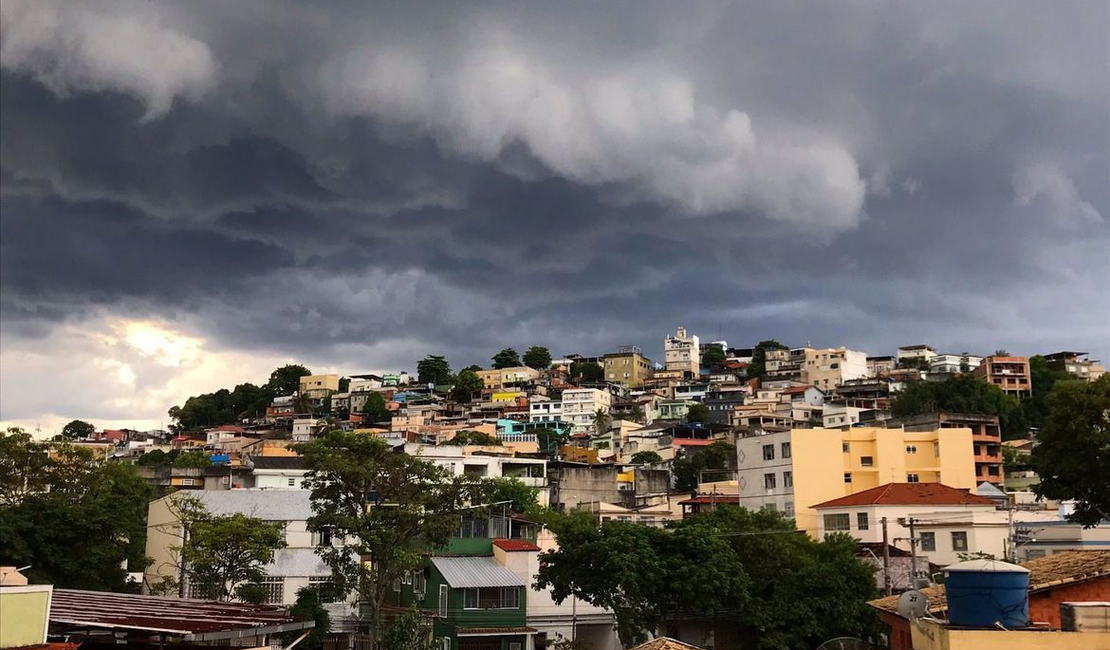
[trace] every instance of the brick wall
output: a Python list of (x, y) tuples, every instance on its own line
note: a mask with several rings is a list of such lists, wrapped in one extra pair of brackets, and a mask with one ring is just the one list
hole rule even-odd
[(1050, 622), (1052, 629), (1060, 629), (1060, 621), (1059, 604), (1065, 602), (1100, 601), (1110, 601), (1110, 576), (1103, 576), (1094, 579), (1049, 589), (1030, 595), (1030, 619), (1034, 622)]

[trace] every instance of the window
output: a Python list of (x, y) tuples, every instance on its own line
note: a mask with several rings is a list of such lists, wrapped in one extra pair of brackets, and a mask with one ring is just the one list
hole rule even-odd
[(402, 580), (399, 578), (393, 580), (392, 587), (393, 591), (399, 593), (401, 590)]
[(783, 474), (783, 486), (788, 488), (793, 487), (793, 482), (792, 471), (785, 471)]
[(439, 591), (438, 614), (441, 618), (447, 618), (449, 588), (448, 585), (439, 585)]
[(417, 570), (413, 572), (412, 581), (414, 594), (422, 596), (426, 593), (426, 579), (423, 570)]
[(852, 483), (852, 476), (851, 472), (844, 472), (843, 477), (844, 483)]
[(323, 530), (312, 533), (312, 546), (318, 547), (333, 546), (333, 538), (331, 530)]
[(857, 512), (857, 526), (858, 530), (864, 531), (869, 529), (869, 522), (868, 513), (864, 512)]
[(287, 486), (292, 487), (296, 486), (295, 485), (296, 479), (291, 477), (287, 479)]
[(792, 451), (790, 442), (782, 442), (781, 445), (781, 457), (785, 459), (787, 458), (791, 458)]
[(776, 486), (776, 478), (774, 473), (764, 473), (764, 483), (765, 489), (774, 489)]
[(282, 604), (284, 601), (284, 578), (278, 577), (268, 577), (261, 580), (261, 585), (266, 591), (266, 598), (265, 603), (270, 604)]
[(934, 457), (939, 457), (940, 455), (939, 442), (934, 442), (933, 445)]
[(519, 589), (515, 587), (495, 587), (491, 588), (470, 588), (464, 589), (464, 609), (514, 609), (519, 607)]
[(964, 531), (955, 531), (951, 533), (952, 547), (953, 551), (967, 551), (968, 549), (967, 533)]
[[(442, 637), (442, 650), (451, 650), (452, 645), (451, 644), (451, 637)], [(445, 616), (445, 614), (442, 615)]]
[(848, 442), (843, 442), (842, 445), (842, 449), (843, 453), (849, 453), (850, 451), (850, 443)]
[(402, 577), (403, 584), (408, 585), (412, 585), (412, 573), (406, 572)]
[(916, 454), (917, 450), (917, 449), (916, 445), (908, 445), (904, 448), (906, 449), (906, 453), (911, 454)]
[(914, 473), (908, 473), (907, 476), (907, 483), (918, 483), (920, 480), (918, 474)]
[(762, 445), (763, 460), (774, 460), (774, 445)]
[(784, 509), (784, 514), (788, 517), (794, 517), (794, 503), (791, 501), (786, 501)]
[(850, 518), (848, 513), (841, 513), (839, 514), (828, 514), (824, 515), (824, 527), (826, 532), (846, 531), (850, 531)]
[(873, 457), (869, 456), (861, 456), (860, 460), (861, 466), (866, 467), (873, 467)]
[(922, 532), (919, 536), (921, 550), (927, 552), (932, 552), (936, 550), (935, 532)]

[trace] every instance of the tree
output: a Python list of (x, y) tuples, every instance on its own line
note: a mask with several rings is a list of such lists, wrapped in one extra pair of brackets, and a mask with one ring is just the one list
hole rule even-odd
[(382, 641), (382, 646), (391, 650), (439, 650), (439, 646), (433, 637), (431, 628), (418, 610), (414, 608), (397, 616), (385, 632)]
[(417, 366), (418, 382), (422, 384), (429, 384), (438, 385), (450, 382), (452, 376), (450, 367), (444, 356), (434, 355), (427, 355), (424, 359), (418, 362)]
[(549, 349), (542, 346), (530, 346), (523, 356), (523, 361), (524, 365), (536, 370), (545, 370), (551, 366), (552, 358)]
[(481, 377), (474, 371), (467, 369), (460, 372), (457, 377), (451, 392), (451, 397), (455, 402), (464, 403), (469, 403), (475, 393), (482, 391), (484, 387), (484, 383)]
[(612, 419), (608, 411), (598, 408), (594, 413), (592, 417), (592, 423), (596, 435), (600, 436), (605, 434), (609, 429)]
[(726, 356), (724, 348), (720, 345), (709, 344), (702, 348), (701, 364), (709, 368), (722, 367), (726, 360)]
[(175, 499), (174, 510), (180, 515), (185, 535), (180, 550), (180, 560), (184, 571), (190, 582), (207, 590), (212, 598), (223, 601), (240, 596), (240, 589), (245, 585), (261, 583), (265, 576), (263, 567), (272, 562), (276, 551), (286, 546), (284, 526), (281, 522), (270, 523), (239, 513), (227, 515), (213, 515), (207, 512), (201, 501), (190, 496), (184, 495)]
[(722, 441), (716, 441), (690, 456), (685, 455), (678, 457), (672, 461), (672, 472), (675, 479), (675, 488), (680, 491), (691, 491), (697, 488), (703, 472), (710, 472), (717, 475), (722, 474), (721, 470), (733, 468), (736, 462), (736, 449), (735, 445)]
[(999, 357), (1009, 357), (1010, 353), (1005, 349), (996, 349), (992, 356)]
[(1031, 394), (1022, 404), (1023, 411), (1030, 427), (1041, 428), (1048, 415), (1048, 408), (1047, 399), (1053, 388), (1057, 382), (1072, 379), (1071, 375), (1065, 371), (1052, 369), (1044, 356), (1038, 355), (1029, 358)]
[(891, 407), (894, 417), (899, 418), (929, 413), (944, 412), (995, 415), (999, 417), (1001, 431), (1006, 439), (1023, 436), (1029, 429), (1020, 403), (1015, 397), (1005, 394), (999, 387), (973, 375), (961, 374), (950, 377), (942, 382), (932, 382), (918, 381), (907, 384), (892, 401)]
[[(330, 615), (324, 605), (319, 590), (312, 587), (303, 587), (298, 589), (295, 602), (289, 611), (295, 620), (311, 620), (316, 623), (308, 635), (297, 647), (301, 650), (321, 650), (331, 625)], [(288, 645), (294, 641), (303, 633), (300, 631), (292, 631), (283, 636), (284, 645)]]
[(72, 420), (63, 427), (60, 436), (63, 440), (69, 441), (88, 438), (95, 434), (96, 428), (90, 423), (80, 420)]
[(632, 455), (631, 460), (631, 464), (655, 464), (663, 462), (662, 458), (656, 451), (639, 451)]
[(540, 452), (552, 457), (558, 455), (559, 450), (568, 440), (569, 436), (566, 432), (562, 432), (547, 428), (533, 430), (537, 438), (537, 442)]
[(345, 538), (347, 543), (339, 547), (321, 547), (316, 551), (330, 568), (337, 595), (344, 596), (356, 590), (369, 610), (370, 647), (377, 650), (383, 629), (381, 606), (392, 583), (420, 566), (423, 549), (445, 546), (461, 522), (459, 509), (468, 503), (472, 493), (470, 482), (420, 458), (396, 452), (382, 439), (361, 433), (331, 430), (312, 441), (296, 446), (304, 458), (313, 514), (308, 520), (308, 529), (313, 532), (327, 531)]
[(496, 477), (483, 482), (479, 488), (480, 492), (479, 498), (481, 503), (490, 504), (508, 501), (507, 507), (511, 512), (523, 514), (533, 513), (539, 506), (537, 495), (538, 490), (525, 484), (517, 478), (507, 477)]
[(875, 616), (866, 603), (875, 593), (873, 570), (855, 557), (855, 542), (846, 536), (830, 536), (820, 543), (795, 532), (793, 524), (778, 513), (723, 506), (713, 511), (676, 523), (666, 530), (623, 522), (607, 522), (600, 527), (585, 518), (569, 518), (551, 523), (560, 544), (557, 550), (541, 554), (536, 586), (550, 589), (557, 603), (573, 596), (613, 611), (620, 640), (625, 647), (633, 646), (650, 634), (670, 634), (686, 619), (708, 620), (733, 630), (742, 648), (811, 648), (835, 636), (867, 636), (874, 631)]
[(20, 503), (24, 495), (42, 492), (48, 490), (51, 465), (48, 446), (35, 442), (30, 434), (17, 426), (0, 433), (0, 504)]
[(502, 442), (494, 435), (480, 431), (466, 430), (459, 431), (448, 441), (444, 444), (455, 446), (473, 445), (488, 446), (499, 446)]
[(520, 366), (521, 362), (518, 353), (512, 348), (504, 348), (491, 358), (494, 369), (501, 369)]
[(707, 406), (701, 403), (694, 403), (689, 406), (684, 420), (688, 423), (697, 423), (704, 424), (709, 422), (709, 411)]
[(381, 393), (371, 392), (367, 397), (362, 409), (363, 414), (369, 422), (374, 423), (391, 420), (392, 415), (388, 408), (384, 397)]
[(599, 364), (591, 362), (576, 362), (571, 363), (569, 370), (571, 377), (581, 383), (594, 383), (604, 381), (604, 370)]
[(172, 461), (172, 466), (182, 468), (204, 468), (212, 465), (211, 459), (208, 455), (201, 451), (190, 451), (178, 454)]
[(300, 390), (300, 378), (304, 376), (308, 376), (312, 374), (305, 366), (297, 364), (289, 364), (274, 370), (271, 374), (267, 386), (268, 389), (273, 396), (282, 396), (291, 395)]
[(765, 373), (766, 350), (772, 350), (787, 349), (787, 346), (773, 339), (758, 342), (753, 351), (753, 356), (747, 367), (747, 376), (750, 378), (761, 378)]
[(1069, 519), (1090, 528), (1110, 518), (1110, 482), (1107, 478), (1107, 469), (1110, 465), (1110, 375), (1105, 375), (1092, 383), (1076, 380), (1058, 382), (1048, 397), (1049, 414), (1037, 436), (1039, 443), (1032, 451), (1032, 463), (1042, 481), (1033, 488), (1039, 496), (1054, 499), (1075, 499), (1077, 504)]

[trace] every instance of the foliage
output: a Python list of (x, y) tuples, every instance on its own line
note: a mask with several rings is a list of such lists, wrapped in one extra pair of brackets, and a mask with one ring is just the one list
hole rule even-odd
[(1037, 355), (1029, 358), (1031, 389), (1031, 394), (1023, 403), (1023, 410), (1030, 427), (1041, 428), (1049, 415), (1048, 396), (1057, 382), (1072, 379), (1071, 375), (1065, 371), (1050, 368), (1045, 357)]
[(305, 366), (297, 364), (289, 364), (274, 370), (271, 374), (267, 383), (266, 388), (271, 396), (283, 396), (290, 395), (300, 390), (300, 378), (312, 374)]
[(420, 360), (417, 365), (418, 382), (421, 384), (429, 384), (437, 385), (451, 382), (452, 375), (450, 367), (445, 357), (438, 355), (427, 355), (424, 359)]
[(239, 513), (227, 515), (213, 515), (208, 513), (200, 501), (184, 494), (174, 500), (175, 511), (180, 516), (185, 535), (180, 551), (180, 558), (185, 573), (192, 584), (202, 585), (211, 590), (211, 596), (218, 600), (229, 600), (234, 596), (252, 598), (251, 588), (239, 591), (243, 585), (261, 583), (265, 576), (263, 567), (273, 561), (276, 550), (286, 547), (283, 523), (270, 523)]
[(69, 441), (88, 438), (94, 434), (96, 430), (95, 426), (90, 423), (80, 420), (72, 420), (64, 426), (60, 434), (61, 439)]
[[(680, 491), (691, 491), (697, 488), (702, 471), (731, 469), (735, 466), (736, 458), (736, 449), (735, 445), (722, 441), (717, 441), (690, 455), (684, 455), (672, 461), (672, 471), (675, 481), (675, 488)], [(715, 478), (720, 479), (720, 472), (714, 472)]]
[(646, 418), (644, 410), (639, 404), (636, 404), (631, 407), (614, 411), (613, 414), (616, 419), (630, 420), (644, 425)]
[(656, 451), (639, 451), (632, 455), (631, 460), (630, 458), (632, 464), (655, 464), (663, 462), (662, 458)]
[(266, 408), (276, 396), (290, 395), (298, 391), (300, 377), (312, 374), (302, 365), (291, 364), (275, 369), (271, 374), (267, 383), (262, 386), (246, 383), (237, 385), (233, 390), (221, 389), (217, 391), (188, 397), (183, 405), (171, 407), (168, 414), (175, 423), (170, 426), (176, 430), (189, 430), (205, 426), (215, 426), (234, 423), (245, 417), (255, 417), (265, 413)]
[(787, 349), (787, 346), (773, 339), (760, 341), (753, 350), (753, 356), (747, 367), (747, 376), (750, 378), (760, 378), (765, 374), (766, 350)]
[(1032, 451), (1032, 463), (1042, 481), (1034, 488), (1039, 496), (1054, 499), (1075, 499), (1077, 504), (1069, 519), (1090, 528), (1103, 520), (1110, 520), (1110, 483), (1107, 479), (1107, 470), (1110, 466), (1110, 375), (1104, 375), (1092, 384), (1079, 380), (1057, 382), (1048, 399), (1049, 414), (1038, 436), (1039, 443)]
[(315, 532), (327, 531), (345, 538), (347, 543), (339, 547), (320, 547), (317, 552), (332, 571), (332, 582), (341, 597), (356, 590), (370, 611), (371, 648), (377, 648), (382, 631), (381, 606), (391, 584), (420, 565), (422, 558), (421, 547), (445, 546), (460, 522), (459, 509), (470, 501), (472, 491), (469, 481), (420, 458), (393, 451), (389, 444), (379, 438), (361, 433), (331, 430), (312, 441), (296, 446), (304, 457), (313, 515), (308, 519), (308, 530)]
[(387, 406), (385, 398), (381, 393), (375, 392), (370, 392), (367, 397), (362, 409), (362, 413), (371, 423), (387, 421), (391, 419), (392, 415)]
[(569, 373), (571, 377), (582, 383), (592, 383), (604, 381), (604, 371), (602, 367), (596, 363), (590, 362), (576, 362), (571, 363)]
[(154, 497), (153, 488), (140, 478), (129, 464), (96, 462), (88, 450), (59, 446), (53, 458), (46, 454), (47, 446), (33, 441), (23, 432), (9, 430), (0, 434), (0, 480), (3, 484), (0, 512), (0, 565), (31, 566), (25, 573), (32, 582), (53, 584), (60, 588), (118, 591), (128, 591), (127, 570), (140, 571), (146, 567), (145, 549), (147, 504)]
[(552, 357), (548, 348), (541, 346), (531, 346), (526, 351), (523, 357), (523, 361), (524, 365), (536, 370), (545, 370), (550, 367), (552, 361)]
[(703, 424), (709, 422), (709, 410), (707, 406), (701, 403), (694, 403), (689, 406), (685, 418), (686, 423), (698, 423)]
[(594, 413), (592, 417), (592, 423), (596, 435), (600, 436), (605, 434), (609, 429), (612, 422), (612, 418), (607, 410), (599, 408)]
[(178, 454), (172, 461), (172, 466), (180, 468), (205, 468), (212, 464), (210, 457), (206, 453), (199, 451), (189, 451)]
[(521, 361), (519, 355), (513, 348), (505, 348), (500, 351), (491, 358), (493, 369), (501, 369), (521, 366)]
[(451, 392), (451, 399), (460, 403), (467, 403), (471, 401), (473, 394), (478, 393), (484, 389), (484, 383), (481, 377), (473, 370), (466, 369), (460, 372), (457, 377)]
[[(297, 620), (313, 620), (315, 624), (308, 636), (296, 646), (301, 650), (321, 650), (326, 636), (330, 630), (331, 624), (330, 616), (322, 601), (319, 591), (311, 587), (302, 587), (297, 592), (295, 603), (290, 609), (290, 614)], [(304, 631), (294, 631), (285, 634), (282, 641), (287, 645), (294, 642)]]
[(483, 482), (478, 487), (480, 503), (489, 504), (507, 501), (511, 502), (507, 507), (512, 513), (527, 514), (534, 512), (539, 507), (538, 498), (538, 490), (525, 484), (518, 479), (510, 477), (496, 477)]
[(460, 430), (451, 439), (444, 444), (458, 446), (470, 445), (491, 446), (498, 446), (502, 443), (496, 436), (485, 432), (469, 430)]
[(716, 623), (734, 626), (743, 648), (811, 648), (826, 639), (838, 636), (867, 636), (874, 628), (874, 615), (865, 602), (876, 594), (872, 569), (857, 559), (854, 541), (845, 536), (832, 536), (820, 543), (794, 531), (794, 525), (777, 513), (722, 506), (714, 511), (684, 520), (665, 530), (623, 522), (607, 522), (599, 528), (590, 519), (568, 518), (551, 527), (558, 535), (559, 549), (542, 555), (536, 586), (549, 587), (558, 603), (572, 595), (613, 611), (622, 644), (627, 648), (643, 640), (649, 632), (667, 634), (685, 618), (713, 619)]
[(265, 604), (269, 596), (267, 587), (261, 583), (253, 582), (240, 584), (235, 590), (234, 595), (235, 599), (243, 602), (255, 604)]
[(552, 456), (557, 454), (560, 447), (564, 445), (569, 438), (569, 434), (565, 432), (561, 432), (547, 428), (542, 428), (533, 430), (537, 438), (537, 442), (540, 452)]
[(178, 450), (172, 450), (168, 453), (160, 449), (156, 449), (143, 453), (135, 462), (136, 466), (151, 467), (155, 467), (169, 465), (176, 457), (175, 453)]
[(432, 635), (432, 631), (418, 611), (414, 608), (398, 616), (387, 628), (382, 639), (382, 647), (391, 650), (438, 650), (439, 647)]
[(712, 368), (723, 366), (726, 359), (725, 349), (720, 345), (714, 345), (710, 344), (703, 347), (701, 357), (701, 364), (707, 367)]
[(1019, 437), (1027, 431), (1028, 427), (1019, 402), (1015, 397), (1006, 394), (998, 387), (976, 376), (968, 374), (961, 374), (950, 377), (942, 382), (911, 381), (893, 400), (891, 406), (894, 417), (900, 418), (929, 413), (944, 412), (995, 415), (999, 416), (1001, 430), (1005, 439)]

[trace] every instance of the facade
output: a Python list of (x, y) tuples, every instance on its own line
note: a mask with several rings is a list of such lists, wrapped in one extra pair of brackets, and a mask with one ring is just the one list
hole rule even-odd
[(1002, 389), (1005, 393), (1018, 397), (1023, 397), (1031, 395), (1031, 383), (1028, 357), (1012, 357), (989, 356), (975, 369), (974, 374), (983, 378)]
[(792, 349), (765, 350), (765, 372), (761, 386), (767, 387), (781, 384), (783, 388), (795, 383), (801, 383), (803, 368), (810, 348), (796, 348)]
[(324, 375), (312, 375), (304, 376), (299, 379), (299, 393), (317, 399), (322, 398), (339, 391), (339, 375), (335, 374), (328, 374)]
[(842, 348), (816, 349), (806, 348), (805, 361), (802, 367), (802, 381), (810, 384), (826, 392), (831, 391), (845, 381), (864, 377), (868, 374), (866, 353)]
[(574, 433), (588, 433), (594, 431), (594, 415), (599, 410), (609, 414), (612, 402), (612, 396), (608, 391), (592, 388), (575, 388), (562, 391), (563, 421), (570, 424)]
[(945, 375), (950, 374), (970, 373), (979, 367), (983, 361), (983, 357), (965, 353), (957, 354), (950, 354), (947, 353), (934, 355), (929, 361), (929, 373)]
[(665, 369), (672, 371), (680, 371), (696, 377), (700, 374), (700, 349), (698, 336), (689, 335), (684, 327), (678, 327), (675, 335), (668, 335), (664, 340)]
[(921, 432), (869, 427), (853, 427), (844, 430), (802, 429), (739, 438), (736, 442), (740, 505), (750, 509), (771, 508), (795, 517), (799, 528), (815, 536), (819, 528), (813, 505), (892, 482), (943, 483), (954, 488), (974, 490), (977, 484), (973, 458), (971, 429), (952, 428)]
[(49, 615), (53, 592), (53, 585), (29, 585), (26, 577), (21, 574), (16, 566), (0, 566), (0, 648), (32, 648), (45, 647), (49, 624)]
[(873, 377), (877, 377), (892, 371), (897, 367), (897, 361), (895, 357), (891, 356), (871, 356), (866, 358), (866, 363), (868, 376)]
[(928, 345), (922, 344), (917, 345), (903, 346), (898, 349), (896, 358), (898, 367), (905, 367), (909, 366), (920, 367), (927, 367), (929, 362), (937, 353), (935, 349)]
[(909, 431), (926, 431), (941, 428), (969, 428), (972, 432), (972, 440), (977, 482), (987, 481), (995, 485), (1001, 485), (1005, 479), (1003, 471), (1002, 442), (998, 416), (952, 413), (935, 413), (888, 421), (887, 426), (900, 426)]
[(1087, 359), (1088, 353), (1082, 352), (1065, 351), (1052, 354), (1045, 355), (1049, 368), (1069, 373), (1077, 378), (1093, 382), (1106, 373), (1106, 368), (1100, 361)]
[(529, 402), (529, 421), (533, 423), (542, 422), (561, 422), (563, 414), (563, 404), (561, 400), (552, 400), (544, 398), (532, 397)]
[(448, 470), (456, 476), (469, 476), (487, 478), (497, 478), (506, 477), (518, 479), (524, 484), (537, 490), (537, 497), (540, 505), (547, 505), (549, 501), (549, 493), (546, 475), (547, 462), (543, 459), (519, 457), (503, 455), (488, 455), (466, 454), (466, 448), (455, 446), (429, 446), (410, 443), (405, 445), (405, 453), (433, 463)]
[(702, 400), (709, 412), (710, 423), (717, 424), (728, 424), (730, 414), (734, 408), (744, 405), (748, 392), (743, 386), (733, 388), (715, 388), (707, 392)]
[(304, 489), (304, 478), (306, 473), (303, 456), (252, 456), (247, 459), (247, 465), (251, 468), (250, 487), (261, 489), (278, 490), (291, 490)]
[(605, 375), (605, 380), (614, 383), (620, 383), (634, 389), (642, 386), (652, 376), (652, 362), (642, 354), (640, 348), (633, 346), (622, 346), (617, 352), (603, 355), (601, 362)]
[(518, 388), (539, 378), (540, 372), (529, 367), (522, 366), (499, 369), (481, 370), (475, 372), (483, 382), (483, 389), (487, 392), (498, 392)]

